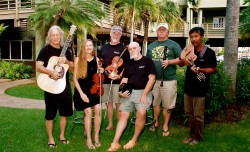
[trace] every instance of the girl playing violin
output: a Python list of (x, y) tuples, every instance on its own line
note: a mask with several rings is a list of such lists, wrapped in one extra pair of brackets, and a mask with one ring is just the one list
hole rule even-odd
[[(95, 54), (93, 43), (93, 41), (89, 39), (88, 39), (82, 43), (80, 51), (78, 55), (75, 59), (74, 65), (75, 64), (73, 80), (74, 80), (75, 88), (73, 99), (74, 99), (74, 105), (77, 111), (79, 111), (83, 110), (84, 112), (84, 123), (85, 131), (87, 139), (86, 142), (86, 146), (90, 149), (95, 149), (95, 147), (100, 147), (101, 145), (99, 139), (99, 135), (102, 118), (101, 115), (101, 106), (99, 101), (99, 97), (96, 93), (94, 95), (90, 93), (90, 89), (93, 85), (93, 75), (96, 74), (98, 68), (97, 61), (98, 60)], [(92, 121), (92, 106), (95, 114), (94, 117), (94, 145), (93, 145), (91, 137)]]

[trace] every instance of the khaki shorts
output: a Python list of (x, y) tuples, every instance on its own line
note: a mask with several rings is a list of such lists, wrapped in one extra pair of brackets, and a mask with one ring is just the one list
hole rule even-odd
[(152, 94), (150, 91), (147, 97), (147, 103), (148, 101), (147, 105), (143, 105), (139, 99), (140, 96), (144, 90), (132, 90), (132, 91), (131, 95), (127, 98), (121, 98), (121, 102), (120, 109), (118, 110), (128, 112), (132, 112), (136, 109), (142, 109), (147, 110), (149, 109), (151, 104), (152, 104)]
[(153, 102), (153, 106), (159, 106), (162, 102), (162, 107), (169, 109), (173, 109), (174, 108), (176, 104), (177, 92), (177, 80), (165, 81), (163, 83), (163, 87), (160, 86), (161, 81), (160, 80), (156, 80), (155, 84), (152, 91), (154, 98)]
[(120, 84), (112, 84), (111, 91), (110, 91), (110, 84), (104, 84), (102, 85), (104, 89), (104, 93), (102, 97), (102, 103), (107, 103), (108, 101), (108, 100), (109, 90), (110, 92), (109, 102), (118, 103), (120, 103), (120, 98), (118, 94)]

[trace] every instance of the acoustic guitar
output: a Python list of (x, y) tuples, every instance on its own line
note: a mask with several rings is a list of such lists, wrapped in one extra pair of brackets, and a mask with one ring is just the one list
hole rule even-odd
[[(191, 65), (191, 66), (195, 66), (195, 65), (194, 61), (198, 58), (197, 57), (194, 52), (194, 47), (193, 45), (189, 45), (185, 47), (182, 52), (180, 56), (182, 60), (183, 59), (186, 58), (190, 61)], [(200, 72), (198, 73), (197, 74), (197, 78), (199, 81), (203, 81), (201, 80), (205, 81), (206, 77), (204, 73)], [(203, 55), (205, 51), (203, 49), (207, 50), (206, 49), (206, 47), (203, 47), (201, 52), (202, 52)]]
[(69, 68), (69, 65), (67, 64), (59, 64), (59, 58), (65, 56), (65, 54), (70, 43), (72, 37), (76, 29), (76, 25), (72, 25), (70, 29), (69, 34), (66, 40), (62, 50), (59, 57), (58, 57), (59, 56), (53, 56), (50, 58), (47, 66), (46, 69), (53, 71), (57, 71), (59, 74), (59, 79), (57, 80), (52, 79), (49, 75), (42, 73), (40, 73), (37, 79), (37, 83), (40, 88), (45, 91), (54, 94), (59, 94), (64, 91), (64, 90), (66, 86), (66, 73)]

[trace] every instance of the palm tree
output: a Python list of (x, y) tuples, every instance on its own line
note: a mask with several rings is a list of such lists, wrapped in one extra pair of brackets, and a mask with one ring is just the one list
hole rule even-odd
[(229, 91), (230, 94), (232, 99), (235, 98), (236, 84), (237, 69), (238, 53), (238, 35), (239, 19), (240, 1), (238, 0), (227, 0), (226, 17), (226, 23), (225, 36), (224, 45), (225, 49), (224, 56), (224, 65), (223, 69), (226, 75), (232, 76), (231, 77), (232, 81), (230, 86)]
[(130, 41), (134, 40), (133, 39), (133, 35), (134, 25), (144, 25), (144, 32), (143, 49), (145, 55), (147, 45), (148, 33), (149, 23), (152, 22), (167, 22), (171, 24), (172, 25), (182, 23), (182, 21), (180, 17), (181, 15), (181, 10), (178, 4), (175, 3), (169, 0), (160, 0), (162, 1), (156, 0), (114, 0), (110, 3), (112, 7), (116, 7), (116, 21), (119, 23), (123, 22), (126, 25), (124, 26), (129, 25), (130, 28), (131, 26), (131, 37)]
[(148, 16), (148, 11), (151, 11), (151, 13), (156, 13), (157, 9), (156, 11), (154, 0), (113, 0), (111, 3), (111, 8), (115, 8), (115, 18), (116, 22), (121, 24), (122, 22), (125, 26), (126, 29), (126, 25), (127, 26), (131, 28), (131, 33), (130, 42), (133, 41), (134, 26), (136, 26), (142, 23), (143, 19)]
[(5, 31), (8, 26), (4, 26), (4, 23), (0, 24), (0, 37), (3, 32), (4, 31)]
[(35, 13), (29, 16), (29, 21), (36, 31), (40, 33), (41, 38), (45, 38), (47, 32), (49, 28), (53, 25), (58, 25), (67, 33), (69, 29), (69, 26), (72, 24), (76, 25), (77, 29), (77, 33), (80, 40), (83, 40), (87, 30), (90, 35), (95, 36), (94, 29), (97, 25), (96, 23), (101, 23), (101, 20), (104, 15), (103, 11), (101, 9), (97, 0), (46, 0), (42, 0), (42, 2), (38, 4), (36, 8)]
[(249, 18), (250, 14), (250, 0), (245, 0), (244, 2), (244, 6), (246, 4), (248, 4), (247, 8), (241, 11), (240, 16), (240, 25), (239, 28), (240, 26), (239, 30), (241, 31), (239, 31), (241, 35), (241, 38), (244, 39), (250, 38), (250, 16)]

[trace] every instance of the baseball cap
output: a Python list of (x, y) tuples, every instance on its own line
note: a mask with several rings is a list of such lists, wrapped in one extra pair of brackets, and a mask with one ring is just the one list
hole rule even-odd
[(160, 27), (162, 27), (166, 28), (167, 31), (168, 29), (169, 28), (167, 23), (159, 23), (157, 27), (157, 31)]
[(112, 34), (113, 32), (117, 32), (121, 34), (122, 36), (122, 28), (120, 26), (114, 25), (111, 29)]

